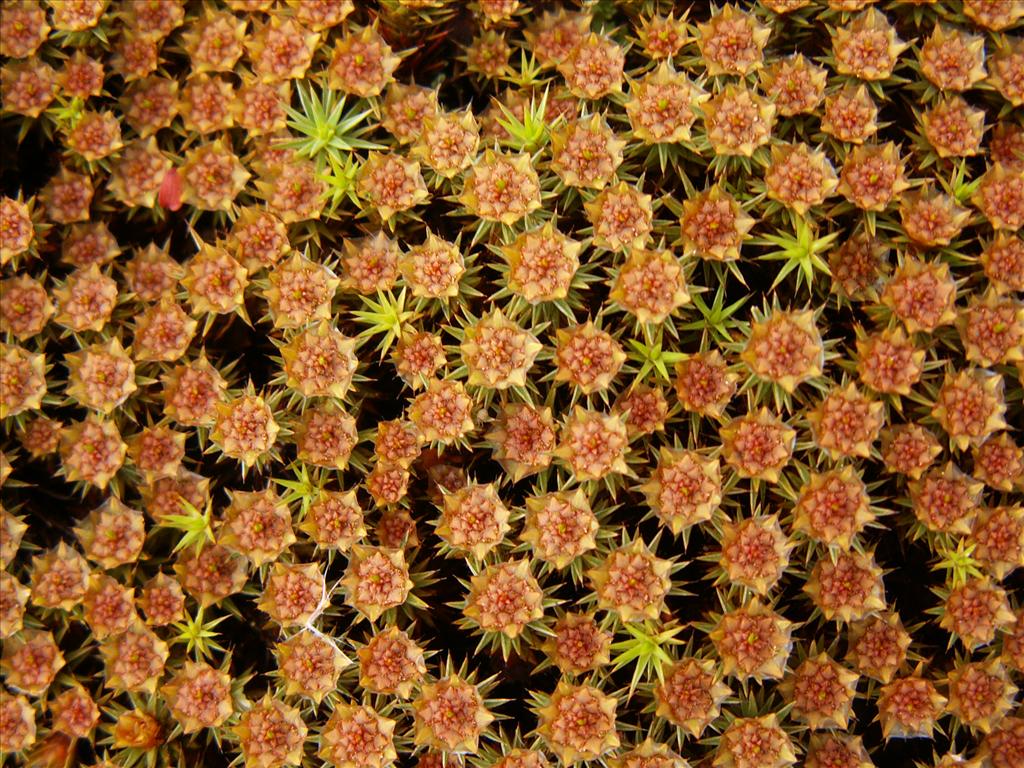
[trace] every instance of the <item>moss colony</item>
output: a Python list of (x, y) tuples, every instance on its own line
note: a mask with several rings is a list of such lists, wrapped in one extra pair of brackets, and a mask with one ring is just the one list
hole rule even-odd
[(1024, 764), (1024, 465), (1020, 429), (1024, 421), (1024, 2), (1020, 0), (764, 0), (719, 6), (638, 0), (551, 3), (514, 0), (5, 0), (1, 10), (0, 269), (0, 535), (0, 754), (5, 766), (444, 768), (1021, 768)]

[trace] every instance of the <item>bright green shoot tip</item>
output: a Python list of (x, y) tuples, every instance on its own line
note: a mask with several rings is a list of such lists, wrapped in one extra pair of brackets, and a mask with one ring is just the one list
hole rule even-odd
[(225, 649), (215, 641), (220, 634), (213, 629), (228, 617), (226, 615), (204, 621), (204, 608), (199, 606), (194, 616), (186, 615), (183, 621), (174, 623), (173, 627), (178, 633), (171, 638), (173, 643), (185, 645), (187, 653), (194, 654), (197, 660), (209, 659), (215, 650), (222, 653)]
[(796, 271), (797, 291), (805, 284), (809, 291), (813, 285), (816, 271), (828, 276), (830, 272), (828, 264), (821, 255), (831, 249), (840, 234), (837, 230), (822, 237), (817, 237), (817, 231), (802, 218), (797, 218), (794, 233), (779, 233), (754, 239), (752, 242), (763, 245), (772, 245), (778, 248), (760, 257), (766, 261), (780, 261), (784, 262), (770, 288), (775, 289), (791, 272)]
[(344, 166), (347, 154), (360, 149), (381, 149), (381, 145), (363, 138), (373, 127), (365, 122), (373, 110), (353, 108), (346, 111), (346, 98), (325, 87), (318, 95), (311, 85), (299, 83), (296, 88), (302, 110), (287, 108), (288, 126), (297, 137), (282, 146), (293, 149), (301, 156), (316, 160), (320, 166), (329, 160), (333, 166)]
[(667, 649), (682, 642), (676, 637), (684, 627), (675, 625), (660, 629), (655, 623), (649, 621), (640, 623), (625, 623), (624, 628), (630, 637), (611, 644), (613, 672), (633, 664), (633, 673), (629, 689), (630, 696), (642, 681), (649, 681), (654, 675), (659, 681), (663, 679), (664, 668), (673, 664), (673, 658)]
[(212, 501), (207, 503), (206, 507), (201, 511), (185, 499), (181, 499), (181, 505), (184, 513), (166, 515), (160, 522), (160, 526), (178, 530), (182, 534), (173, 551), (178, 552), (188, 547), (193, 547), (197, 555), (205, 545), (214, 541), (211, 523), (212, 513)]
[(363, 339), (381, 337), (376, 344), (382, 360), (392, 345), (401, 335), (405, 326), (418, 316), (418, 312), (406, 308), (406, 290), (404, 287), (397, 297), (391, 292), (378, 292), (376, 300), (364, 296), (362, 300), (366, 309), (353, 311), (353, 314), (359, 323), (365, 326), (358, 336)]

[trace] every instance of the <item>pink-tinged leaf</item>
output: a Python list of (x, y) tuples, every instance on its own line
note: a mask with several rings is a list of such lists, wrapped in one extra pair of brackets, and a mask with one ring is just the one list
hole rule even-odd
[(179, 210), (182, 204), (182, 192), (183, 186), (181, 177), (176, 168), (171, 168), (165, 175), (162, 181), (158, 195), (158, 199), (161, 206), (171, 211), (175, 211)]

